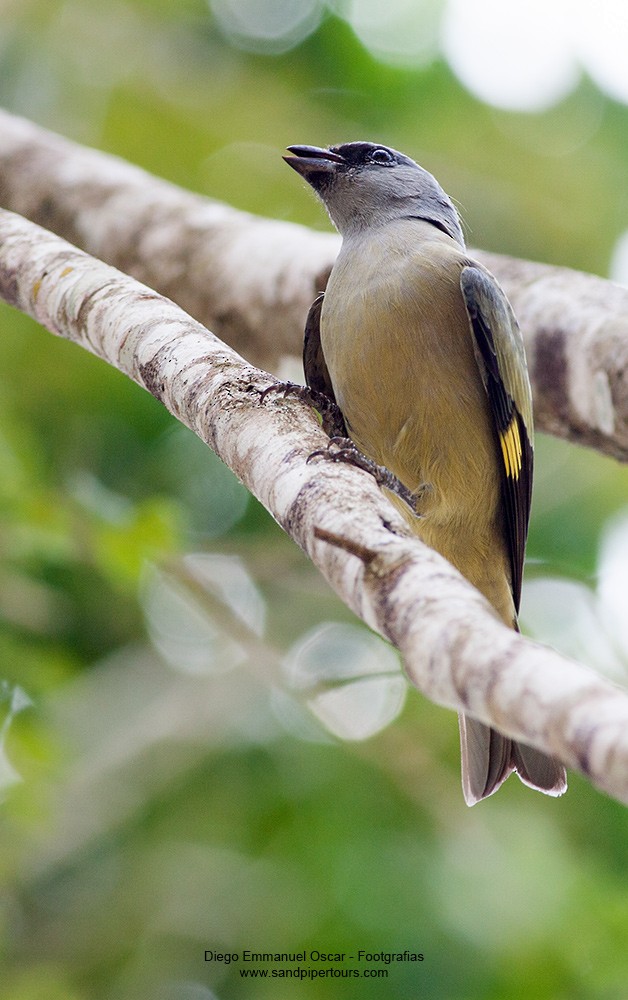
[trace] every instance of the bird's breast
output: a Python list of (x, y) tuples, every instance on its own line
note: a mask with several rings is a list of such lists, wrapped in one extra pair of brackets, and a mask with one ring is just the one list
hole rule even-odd
[[(463, 256), (436, 243), (410, 252), (399, 250), (400, 233), (396, 239), (374, 239), (359, 247), (343, 248), (326, 290), (321, 319), (321, 344), (337, 399), (356, 445), (377, 462), (388, 467), (411, 489), (428, 485), (425, 502), (435, 519), (457, 517), (481, 501), (494, 510), (497, 503), (498, 477), (494, 436), (486, 396), (474, 354), (470, 325), (459, 283)], [(487, 486), (487, 476), (494, 485)]]

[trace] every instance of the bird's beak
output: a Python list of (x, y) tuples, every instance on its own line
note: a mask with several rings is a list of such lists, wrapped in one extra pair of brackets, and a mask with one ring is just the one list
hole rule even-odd
[(337, 165), (345, 163), (343, 157), (328, 149), (305, 145), (294, 145), (286, 148), (295, 155), (283, 157), (285, 161), (289, 165), (305, 178), (314, 173), (325, 173), (332, 172), (337, 169)]

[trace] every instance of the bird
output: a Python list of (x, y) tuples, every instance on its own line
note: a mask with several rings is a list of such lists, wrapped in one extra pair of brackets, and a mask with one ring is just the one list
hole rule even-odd
[[(533, 466), (532, 398), (522, 338), (511, 304), (492, 273), (468, 254), (457, 209), (435, 178), (407, 155), (375, 142), (354, 141), (328, 147), (289, 145), (285, 161), (315, 190), (343, 241), (325, 289), (314, 301), (306, 321), (303, 357), (306, 383), (312, 392), (338, 409), (338, 422), (350, 440), (344, 444), (350, 461), (384, 470), (401, 488), (391, 494), (416, 535), (452, 563), (486, 598), (504, 624), (516, 630), (531, 501)], [(567, 790), (564, 765), (541, 751), (505, 736), (474, 718), (459, 714), (463, 796), (469, 806), (493, 794), (514, 770), (525, 785), (555, 797)]]

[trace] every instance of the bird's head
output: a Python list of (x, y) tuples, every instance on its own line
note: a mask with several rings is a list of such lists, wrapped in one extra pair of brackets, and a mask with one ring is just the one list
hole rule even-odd
[(293, 155), (284, 157), (287, 163), (307, 180), (324, 203), (332, 221), (342, 235), (348, 235), (370, 227), (405, 218), (418, 218), (431, 223), (464, 247), (464, 239), (457, 212), (448, 196), (431, 174), (406, 155), (385, 146), (369, 142), (360, 141), (324, 148), (297, 144), (288, 148)]

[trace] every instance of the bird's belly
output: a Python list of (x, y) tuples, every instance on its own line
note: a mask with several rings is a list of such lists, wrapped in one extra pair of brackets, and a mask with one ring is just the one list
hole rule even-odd
[(355, 300), (338, 305), (333, 302), (321, 322), (321, 342), (337, 399), (355, 444), (372, 459), (390, 469), (404, 484), (414, 490), (425, 487), (418, 509), (435, 524), (442, 521), (493, 518), (499, 499), (499, 474), (496, 449), (486, 396), (473, 351), (467, 315), (456, 314), (456, 301), (433, 327), (421, 317), (403, 316), (403, 310), (381, 312), (372, 299)]
[(321, 322), (321, 342), (334, 392), (352, 438), (363, 453), (392, 471), (406, 486), (417, 493), (416, 518), (397, 497), (391, 497), (418, 537), (445, 557), (482, 591), (504, 620), (511, 624), (515, 615), (510, 584), (510, 572), (504, 536), (501, 503), (501, 478), (496, 443), (487, 398), (473, 351), (472, 336), (462, 298), (440, 296), (437, 323), (402, 305), (378, 309), (379, 296), (334, 296), (331, 282), (325, 297)]

